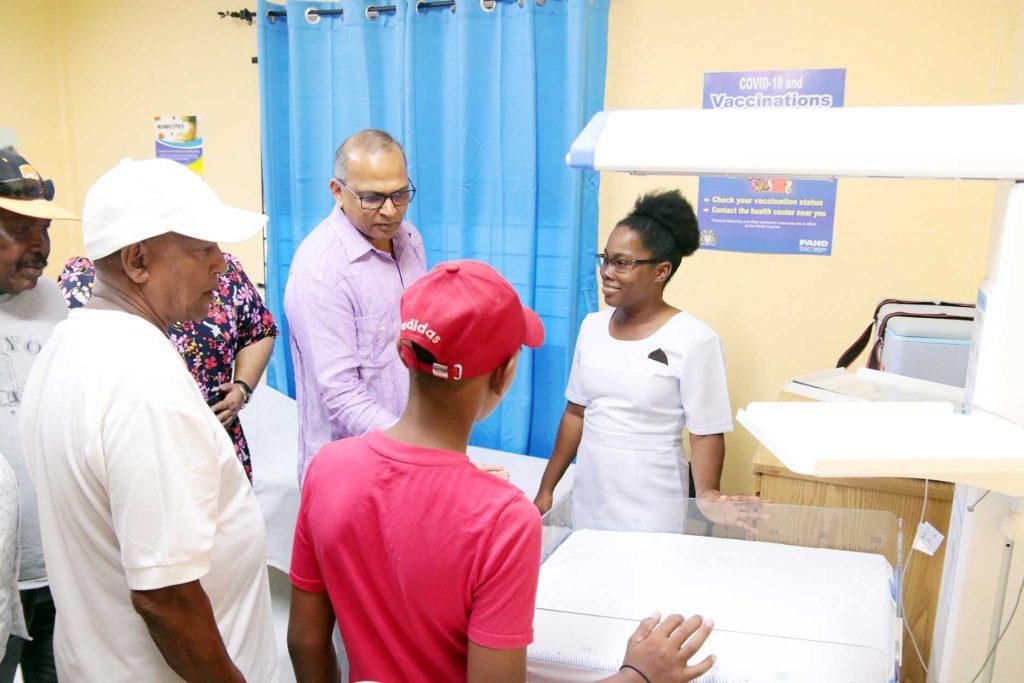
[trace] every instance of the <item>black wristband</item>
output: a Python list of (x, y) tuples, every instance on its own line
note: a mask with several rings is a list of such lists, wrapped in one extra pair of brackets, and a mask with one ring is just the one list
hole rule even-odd
[(624, 664), (620, 667), (620, 671), (624, 669), (628, 669), (632, 670), (642, 677), (646, 683), (652, 683), (651, 681), (644, 673), (634, 666), (628, 664)]

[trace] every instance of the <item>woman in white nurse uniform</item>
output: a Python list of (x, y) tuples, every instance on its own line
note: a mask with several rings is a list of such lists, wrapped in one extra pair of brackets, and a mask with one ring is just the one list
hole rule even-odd
[[(566, 396), (568, 401), (535, 503), (542, 513), (551, 507), (553, 491), (574, 456), (577, 460), (572, 493), (574, 524), (578, 527), (656, 531), (682, 530), (688, 494), (688, 465), (681, 438), (684, 427), (690, 431), (690, 460), (698, 499), (712, 503), (727, 499), (719, 491), (724, 455), (724, 433), (733, 429), (721, 340), (712, 328), (690, 314), (668, 305), (663, 298), (664, 287), (678, 269), (682, 258), (697, 250), (700, 235), (693, 209), (677, 190), (640, 196), (633, 209), (612, 232), (598, 261), (607, 309), (586, 316), (579, 333)], [(747, 496), (729, 496), (728, 500), (757, 500)]]

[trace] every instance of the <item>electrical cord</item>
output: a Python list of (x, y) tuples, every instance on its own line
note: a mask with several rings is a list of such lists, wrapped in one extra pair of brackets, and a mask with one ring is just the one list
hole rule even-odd
[[(900, 610), (903, 615), (903, 624), (910, 638), (911, 643), (927, 679), (930, 679), (939, 683), (938, 678), (931, 673), (924, 660), (906, 615), (904, 604), (905, 585), (909, 571), (914, 548), (912, 541), (903, 564), (903, 572), (900, 582)], [(918, 524), (914, 532), (914, 540), (925, 519), (929, 495), (929, 479), (924, 479), (924, 496)]]
[(1022, 580), (1021, 585), (1018, 591), (1016, 601), (1014, 607), (1006, 624), (1003, 628), (988, 654), (977, 674), (971, 679), (971, 683), (975, 683), (985, 670), (990, 660), (994, 655), (999, 645), (1012, 623), (1020, 603), (1022, 595), (1024, 592), (1024, 580)]
[[(900, 605), (901, 611), (904, 615), (904, 626), (909, 636), (913, 647), (926, 677), (938, 682), (937, 678), (928, 669), (907, 619), (903, 603), (904, 597), (904, 589), (909, 570), (914, 548), (912, 542), (904, 563), (900, 589)], [(970, 683), (975, 683), (982, 675), (1010, 627), (1018, 610), (1024, 590), (1024, 580), (1022, 580), (1014, 606), (1008, 619), (976, 675), (971, 679)], [(925, 479), (925, 488), (921, 514), (919, 519), (918, 530), (924, 521), (928, 502), (929, 480)], [(975, 508), (991, 491), (987, 491), (966, 509), (973, 513)]]
[(966, 510), (973, 513), (978, 504), (984, 500), (991, 492), (991, 490), (986, 490), (986, 492), (979, 497), (975, 502), (968, 506), (967, 506)]

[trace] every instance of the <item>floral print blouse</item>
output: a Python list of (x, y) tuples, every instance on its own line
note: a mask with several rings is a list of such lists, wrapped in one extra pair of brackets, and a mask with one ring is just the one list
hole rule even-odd
[[(213, 298), (207, 317), (203, 320), (178, 323), (169, 328), (167, 335), (181, 355), (207, 401), (214, 396), (220, 384), (231, 382), (236, 355), (243, 348), (267, 337), (277, 337), (278, 330), (273, 317), (236, 257), (224, 253), (227, 268), (220, 278), (220, 285)], [(88, 258), (72, 258), (67, 263), (57, 282), (70, 309), (74, 309), (85, 305), (91, 296), (95, 277), (94, 265)], [(251, 481), (252, 475), (249, 450), (240, 422), (236, 420), (227, 429), (244, 470)]]

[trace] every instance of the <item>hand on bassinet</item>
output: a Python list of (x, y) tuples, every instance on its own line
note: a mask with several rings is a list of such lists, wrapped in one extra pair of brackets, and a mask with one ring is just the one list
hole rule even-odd
[(715, 657), (711, 654), (695, 665), (690, 664), (710, 634), (713, 627), (713, 621), (696, 615), (684, 620), (682, 616), (674, 614), (661, 620), (660, 613), (655, 612), (652, 616), (642, 621), (628, 642), (625, 658), (620, 672), (608, 681), (636, 681), (642, 683), (683, 683), (698, 678), (711, 669), (715, 662)]
[(707, 490), (697, 496), (697, 505), (701, 513), (709, 521), (714, 523), (737, 527), (752, 535), (758, 535), (758, 523), (769, 518), (762, 505), (763, 500), (757, 496), (751, 495), (726, 495), (716, 490)]

